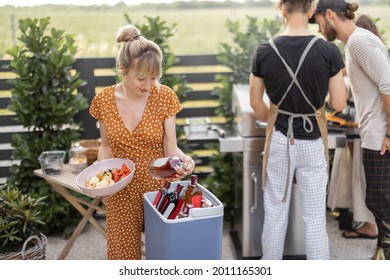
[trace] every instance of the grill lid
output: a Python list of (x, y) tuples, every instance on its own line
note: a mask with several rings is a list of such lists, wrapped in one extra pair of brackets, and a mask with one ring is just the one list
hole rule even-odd
[[(258, 121), (258, 117), (250, 106), (250, 102), (249, 85), (237, 84), (233, 86), (232, 109), (234, 116), (234, 121), (236, 124), (238, 133), (243, 137), (261, 137), (265, 136), (265, 127), (260, 128), (256, 125), (256, 121)], [(263, 100), (269, 105), (269, 99), (267, 94), (263, 94)]]

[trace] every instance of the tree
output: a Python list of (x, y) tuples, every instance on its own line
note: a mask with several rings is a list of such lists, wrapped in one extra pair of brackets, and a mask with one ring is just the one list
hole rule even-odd
[(19, 27), (21, 34), (18, 39), (22, 44), (6, 51), (13, 58), (9, 65), (10, 70), (16, 74), (16, 78), (9, 81), (12, 86), (11, 93), (11, 102), (7, 109), (15, 113), (14, 120), (28, 130), (28, 134), (14, 134), (12, 141), (13, 150), (12, 159), (21, 161), (19, 165), (15, 164), (10, 168), (11, 175), (6, 182), (35, 197), (47, 196), (47, 205), (42, 214), (46, 227), (43, 231), (47, 233), (55, 229), (70, 232), (77, 223), (78, 215), (72, 206), (61, 197), (55, 193), (47, 182), (35, 176), (33, 170), (40, 168), (38, 157), (43, 151), (52, 150), (69, 150), (72, 142), (78, 140), (83, 124), (75, 122), (75, 116), (80, 110), (88, 108), (85, 97), (76, 90), (85, 83), (79, 78), (79, 74), (71, 71), (77, 49), (74, 45), (73, 35), (65, 35), (63, 30), (49, 29), (50, 17), (39, 19), (19, 19)]

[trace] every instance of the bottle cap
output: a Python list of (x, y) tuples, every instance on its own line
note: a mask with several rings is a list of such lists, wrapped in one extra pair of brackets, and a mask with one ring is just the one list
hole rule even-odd
[(191, 175), (191, 185), (197, 185), (197, 175)]

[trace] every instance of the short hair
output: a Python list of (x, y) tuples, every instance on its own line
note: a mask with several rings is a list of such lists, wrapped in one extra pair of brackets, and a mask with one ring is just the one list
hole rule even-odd
[(276, 5), (280, 8), (284, 5), (286, 9), (287, 13), (297, 12), (301, 12), (304, 13), (308, 12), (310, 8), (314, 5), (314, 0), (279, 0), (278, 4)]

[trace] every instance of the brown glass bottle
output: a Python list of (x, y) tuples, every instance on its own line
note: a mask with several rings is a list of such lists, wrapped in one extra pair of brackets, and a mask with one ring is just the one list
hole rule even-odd
[(183, 206), (182, 205), (182, 210), (183, 212), (187, 204), (191, 204), (192, 202), (192, 193), (194, 188), (194, 184), (193, 186), (192, 184), (188, 186), (183, 199), (184, 199)]
[(187, 204), (191, 204), (193, 195), (197, 195), (198, 194), (202, 195), (202, 194), (196, 186), (197, 186), (197, 175), (191, 175), (191, 182), (188, 186), (185, 192), (183, 199), (184, 200), (183, 205), (181, 211), (182, 213), (185, 209)]
[(193, 196), (198, 195), (202, 195), (202, 191), (197, 187), (197, 175), (191, 175), (191, 184), (193, 187), (193, 189), (191, 195)]
[(191, 169), (192, 165), (192, 162), (184, 162), (178, 157), (166, 157), (162, 158), (155, 159), (150, 163), (149, 167), (149, 171), (152, 176), (153, 177), (157, 179), (170, 178), (174, 178), (177, 173), (175, 169), (176, 166), (180, 167), (182, 165), (183, 169), (187, 170)]

